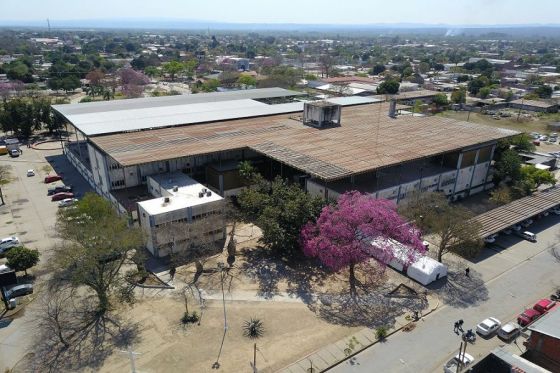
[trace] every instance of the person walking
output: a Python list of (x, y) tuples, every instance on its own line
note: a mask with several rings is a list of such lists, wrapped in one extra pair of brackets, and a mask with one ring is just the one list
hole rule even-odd
[(461, 318), (458, 322), (458, 330), (462, 332), (463, 332), (463, 328), (462, 327), (464, 322)]
[(457, 333), (458, 333), (459, 323), (456, 321), (454, 324), (454, 332)]
[(466, 277), (469, 277), (470, 272), (470, 268), (468, 266), (465, 270), (465, 273)]

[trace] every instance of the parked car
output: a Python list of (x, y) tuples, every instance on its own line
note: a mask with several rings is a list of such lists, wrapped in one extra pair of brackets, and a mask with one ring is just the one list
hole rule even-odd
[(19, 157), (20, 153), (19, 150), (15, 149), (13, 149), (9, 151), (9, 154), (12, 158)]
[(528, 219), (524, 220), (521, 224), (523, 227), (527, 227), (531, 225), (532, 223), (533, 225), (533, 220), (531, 219)]
[(512, 226), (511, 225), (511, 229), (516, 232), (517, 232), (521, 231), (522, 227), (520, 226), (522, 225), (516, 224)]
[(74, 198), (67, 198), (60, 201), (59, 200), (58, 207), (60, 208), (67, 207), (72, 205), (78, 201), (78, 199)]
[(447, 373), (455, 373), (459, 371), (458, 366), (461, 362), (461, 365), (462, 369), (471, 366), (474, 361), (474, 357), (466, 353), (463, 354), (458, 354), (455, 356), (444, 365), (444, 372)]
[(0, 240), (0, 253), (2, 253), (14, 247), (20, 246), (21, 244), (19, 238), (15, 236), (10, 236), (12, 237), (7, 237)]
[(74, 198), (74, 194), (70, 192), (62, 192), (52, 195), (51, 200), (52, 201), (59, 201), (70, 198)]
[(540, 141), (538, 140), (534, 140), (532, 143), (537, 146), (540, 146)]
[(541, 316), (541, 313), (532, 308), (526, 310), (518, 316), (517, 321), (517, 323), (521, 326), (526, 326), (528, 325)]
[(498, 319), (491, 317), (489, 317), (477, 325), (476, 330), (480, 335), (485, 336), (489, 336), (501, 327), (501, 323)]
[(56, 186), (52, 188), (49, 188), (47, 192), (47, 195), (52, 195), (57, 193), (66, 192), (71, 192), (73, 191), (73, 187), (71, 186), (66, 186), (62, 185), (60, 186)]
[(3, 273), (12, 271), (12, 270), (9, 266), (5, 264), (1, 264), (0, 267), (0, 273)]
[(557, 215), (560, 215), (560, 208), (556, 207), (552, 209), (551, 212)]
[(14, 298), (34, 293), (33, 292), (33, 285), (31, 284), (22, 284), (14, 286), (5, 292), (6, 298), (7, 299), (9, 299)]
[(29, 169), (28, 171), (27, 169), (27, 177), (30, 177), (35, 176), (35, 171), (33, 169)]
[(533, 233), (528, 231), (524, 231), (517, 234), (519, 235), (519, 236), (531, 242), (537, 242), (537, 238), (536, 234)]
[(509, 342), (520, 334), (520, 326), (515, 323), (511, 322), (506, 324), (499, 329), (497, 334), (499, 338), (507, 342)]
[(502, 233), (506, 235), (511, 235), (512, 233), (512, 228), (507, 228), (503, 230)]
[(484, 242), (487, 243), (494, 243), (496, 240), (497, 234), (493, 234), (489, 236), (484, 239)]
[(551, 309), (556, 305), (556, 302), (549, 299), (541, 299), (540, 301), (536, 303), (533, 307), (533, 309), (543, 314), (547, 312)]
[(62, 177), (58, 175), (49, 175), (44, 178), (44, 183), (51, 183), (57, 181), (62, 180)]

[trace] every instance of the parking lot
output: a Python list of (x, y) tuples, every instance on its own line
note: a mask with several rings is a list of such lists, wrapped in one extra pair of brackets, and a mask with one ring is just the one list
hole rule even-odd
[[(72, 167), (60, 150), (38, 150), (22, 147), (23, 153), (19, 157), (11, 158), (6, 155), (0, 156), (0, 164), (11, 166), (11, 183), (1, 186), (6, 204), (0, 207), (0, 237), (17, 236), (25, 247), (38, 249), (41, 255), (39, 265), (29, 272), (33, 275), (38, 275), (44, 272), (52, 250), (57, 241), (54, 227), (58, 208), (57, 202), (51, 202), (51, 198), (47, 196), (48, 187), (65, 184), (72, 185), (79, 198), (90, 189), (89, 185)], [(27, 352), (27, 345), (32, 339), (34, 331), (33, 314), (34, 309), (33, 304), (8, 323), (0, 323), (0, 372), (16, 364)], [(64, 176), (63, 182), (57, 182), (50, 184), (44, 184), (44, 177), (48, 174), (58, 174)], [(27, 176), (27, 169), (35, 169), (35, 176)], [(48, 171), (45, 167), (50, 165), (53, 169)], [(0, 264), (4, 263), (6, 259), (2, 257)]]

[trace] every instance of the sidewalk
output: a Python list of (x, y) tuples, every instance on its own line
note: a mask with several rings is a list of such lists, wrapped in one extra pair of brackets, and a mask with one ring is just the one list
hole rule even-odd
[[(320, 349), (292, 364), (278, 371), (278, 373), (314, 373), (323, 372), (349, 359), (378, 342), (375, 329), (365, 328), (356, 333)], [(439, 299), (433, 295), (428, 295), (428, 306), (417, 323), (423, 322), (423, 318), (437, 309), (439, 305)], [(406, 319), (406, 313), (397, 318), (394, 327), (388, 330), (387, 339), (393, 334), (400, 331), (404, 326), (412, 322)], [(313, 366), (313, 370), (309, 369)]]

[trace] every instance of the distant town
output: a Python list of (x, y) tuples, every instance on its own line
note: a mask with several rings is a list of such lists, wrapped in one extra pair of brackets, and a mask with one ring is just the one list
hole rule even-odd
[(8, 372), (48, 371), (153, 372), (276, 372), (287, 373), (346, 372), (560, 372), (560, 224), (560, 172), (560, 27), (445, 28), (441, 27), (322, 27), (234, 29), (203, 27), (199, 30), (51, 27), (49, 19), (43, 27), (0, 27), (0, 294), (5, 308), (0, 315), (0, 368)]

